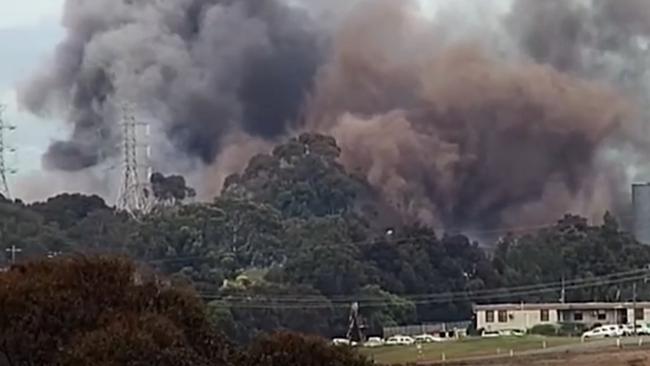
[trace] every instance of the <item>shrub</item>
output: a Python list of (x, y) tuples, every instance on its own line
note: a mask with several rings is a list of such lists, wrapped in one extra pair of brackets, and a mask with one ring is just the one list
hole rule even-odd
[(540, 324), (542, 325), (537, 325), (530, 329), (529, 332), (531, 334), (547, 336), (556, 336), (558, 333), (558, 327), (554, 325), (550, 324)]
[(561, 323), (558, 332), (558, 336), (579, 336), (583, 333), (588, 329), (586, 325), (581, 323)]

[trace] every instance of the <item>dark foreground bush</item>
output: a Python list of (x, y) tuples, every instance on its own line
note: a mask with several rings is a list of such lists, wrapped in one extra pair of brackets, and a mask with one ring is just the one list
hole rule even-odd
[(0, 274), (0, 366), (118, 366), (364, 366), (372, 364), (349, 349), (331, 346), (319, 338), (283, 333), (259, 338), (248, 348), (236, 348), (212, 326), (201, 298), (190, 289), (178, 289), (160, 282), (156, 276), (137, 268), (129, 259), (110, 257), (77, 257), (56, 260), (25, 263)]
[(296, 335), (292, 333), (278, 333), (273, 335), (261, 336), (248, 349), (245, 366), (369, 366), (374, 364), (361, 356), (348, 347), (335, 347), (324, 342), (322, 338)]

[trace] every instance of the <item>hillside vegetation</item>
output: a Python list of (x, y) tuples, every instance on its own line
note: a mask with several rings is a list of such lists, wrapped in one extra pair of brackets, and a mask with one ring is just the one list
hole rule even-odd
[[(580, 278), (589, 278), (646, 267), (650, 260), (650, 249), (637, 243), (606, 213), (603, 225), (591, 226), (581, 217), (566, 215), (555, 224), (524, 235), (507, 235), (482, 247), (462, 234), (444, 235), (419, 222), (396, 219), (396, 214), (365, 180), (345, 170), (338, 160), (340, 151), (333, 137), (306, 133), (274, 148), (272, 153), (253, 157), (244, 171), (227, 179), (221, 195), (212, 202), (169, 206), (137, 221), (110, 208), (100, 197), (69, 194), (54, 197), (45, 202), (27, 205), (19, 201), (0, 201), (0, 230), (3, 245), (23, 248), (20, 258), (39, 258), (51, 253), (124, 254), (167, 275), (174, 284), (193, 285), (207, 304), (209, 319), (234, 340), (249, 341), (260, 331), (286, 329), (330, 336), (345, 334), (350, 303), (358, 300), (370, 334), (378, 334), (383, 326), (430, 321), (450, 321), (470, 318), (472, 302), (558, 300), (559, 292), (510, 294), (502, 288)], [(631, 298), (630, 286), (603, 285), (566, 292), (567, 300), (623, 300)], [(178, 196), (159, 183), (156, 194), (168, 198)], [(173, 190), (190, 193), (194, 190), (173, 184)], [(640, 283), (640, 298), (646, 297), (645, 283)], [(183, 193), (179, 198), (194, 195)]]

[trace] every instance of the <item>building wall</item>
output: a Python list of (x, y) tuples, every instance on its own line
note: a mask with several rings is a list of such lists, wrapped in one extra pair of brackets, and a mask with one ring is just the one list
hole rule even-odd
[(640, 243), (650, 244), (650, 183), (644, 184), (634, 184), (632, 187), (632, 199), (634, 211), (634, 236)]
[(541, 324), (553, 324), (558, 323), (558, 312), (555, 310), (548, 310), (548, 321), (541, 321), (542, 310), (522, 310), (519, 309), (515, 310), (506, 310), (506, 321), (504, 322), (499, 320), (499, 311), (493, 311), (494, 317), (492, 322), (487, 322), (487, 311), (482, 310), (477, 312), (477, 329), (484, 329), (488, 331), (496, 331), (510, 329), (520, 329), (525, 330)]
[[(622, 322), (620, 311), (613, 309), (608, 309), (604, 310), (560, 310), (559, 322), (580, 323), (588, 325), (601, 324), (616, 324)], [(628, 310), (621, 310), (624, 312)], [(628, 319), (632, 319), (630, 316)]]
[[(626, 309), (584, 310), (548, 310), (548, 321), (541, 321), (541, 310), (528, 309), (524, 310), (518, 309), (507, 310), (506, 315), (505, 322), (499, 321), (499, 311), (493, 310), (493, 322), (487, 322), (487, 311), (483, 310), (478, 311), (476, 315), (477, 329), (484, 329), (488, 331), (496, 331), (510, 329), (530, 329), (536, 325), (545, 324), (555, 324), (563, 322), (580, 323), (590, 326), (596, 324), (619, 324), (624, 322), (631, 324), (634, 319), (634, 311), (631, 307)], [(650, 308), (643, 308), (643, 319), (637, 319), (637, 323), (645, 323), (650, 324)], [(577, 314), (583, 315), (580, 317), (575, 315)]]

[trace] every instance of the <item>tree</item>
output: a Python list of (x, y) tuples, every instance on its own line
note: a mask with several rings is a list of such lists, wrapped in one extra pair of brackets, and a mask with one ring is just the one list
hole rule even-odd
[(105, 202), (101, 197), (95, 195), (91, 196), (87, 196), (80, 194), (62, 194), (51, 198), (43, 203), (37, 203), (31, 206), (31, 209), (43, 217), (45, 223), (56, 223), (60, 229), (66, 230), (74, 226), (78, 221), (83, 219), (93, 212), (100, 210), (107, 211), (108, 207)]
[(161, 173), (156, 172), (151, 175), (150, 180), (154, 197), (161, 202), (173, 205), (177, 203), (196, 196), (196, 191), (187, 185), (184, 177), (179, 175), (166, 176)]
[(0, 336), (0, 353), (9, 365), (144, 365), (156, 360), (157, 365), (226, 365), (232, 352), (229, 342), (212, 331), (201, 300), (190, 291), (162, 286), (155, 278), (149, 278), (130, 261), (112, 257), (73, 257), (57, 260), (28, 263), (14, 266), (8, 272), (0, 274)]
[(326, 344), (322, 339), (315, 337), (304, 337), (289, 333), (278, 333), (270, 336), (262, 336), (255, 341), (249, 348), (244, 364), (246, 366), (340, 366), (371, 366), (373, 363), (365, 358), (354, 353), (351, 349), (343, 347), (336, 347)]
[(336, 215), (351, 212), (355, 207), (355, 200), (362, 194), (365, 187), (362, 181), (348, 174), (337, 160), (341, 151), (332, 137), (316, 134), (303, 134), (275, 148), (271, 155), (262, 154), (252, 158), (244, 172), (227, 178), (224, 185), (222, 196), (250, 199), (273, 206), (287, 217), (302, 217)]

